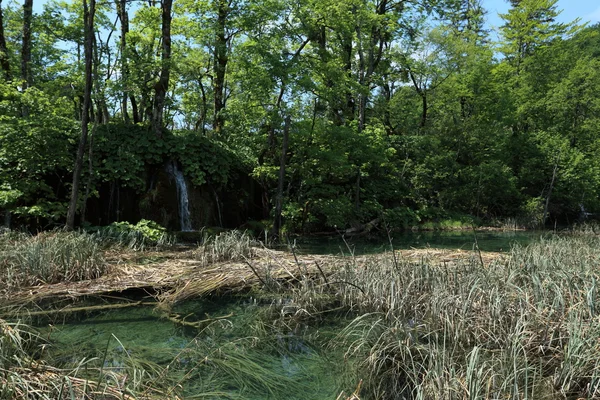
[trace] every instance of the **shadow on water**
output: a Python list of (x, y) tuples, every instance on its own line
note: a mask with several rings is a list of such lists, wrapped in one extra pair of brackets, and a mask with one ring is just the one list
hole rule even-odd
[[(433, 248), (471, 250), (475, 248), (476, 241), (480, 250), (497, 252), (509, 251), (514, 244), (527, 245), (543, 237), (553, 234), (547, 231), (475, 231), (426, 231), (422, 232), (405, 232), (392, 234), (392, 242), (395, 250)], [(296, 240), (296, 248), (299, 253), (306, 254), (347, 254), (351, 252), (357, 255), (376, 254), (391, 250), (388, 237), (368, 238), (343, 238), (339, 235), (331, 237), (307, 238), (300, 238)]]

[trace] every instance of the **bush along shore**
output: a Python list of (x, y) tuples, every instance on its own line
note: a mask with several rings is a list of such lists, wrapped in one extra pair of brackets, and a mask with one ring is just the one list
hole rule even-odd
[[(254, 297), (275, 300), (252, 330), (252, 345), (269, 353), (267, 333), (280, 327), (316, 326), (344, 315), (343, 322), (330, 339), (319, 341), (320, 353), (339, 354), (340, 377), (332, 390), (339, 399), (471, 399), (524, 398), (537, 399), (596, 398), (600, 396), (600, 328), (598, 295), (600, 239), (591, 228), (549, 238), (499, 254), (470, 251), (398, 251), (366, 256), (316, 256), (268, 250), (242, 232), (227, 232), (204, 240), (202, 245), (180, 249), (161, 235), (141, 246), (130, 246), (133, 235), (97, 233), (52, 232), (31, 236), (7, 232), (0, 235), (0, 280), (3, 286), (0, 328), (0, 399), (83, 399), (188, 398), (181, 388), (193, 374), (174, 381), (166, 366), (131, 358), (117, 370), (104, 368), (103, 358), (67, 365), (51, 358), (45, 350), (52, 342), (18, 320), (33, 322), (38, 318), (100, 310), (74, 301), (113, 294), (122, 290), (143, 288), (153, 295), (150, 300), (102, 304), (103, 308), (150, 305), (162, 316), (185, 329), (196, 329), (198, 337), (210, 334), (209, 324), (229, 322), (230, 314), (194, 321), (173, 312), (173, 306), (191, 298), (251, 290)], [(231, 346), (206, 354), (199, 347), (193, 356), (204, 361), (202, 365), (229, 371), (241, 386), (271, 392), (270, 398), (286, 398), (280, 381), (257, 358), (260, 351), (239, 355), (240, 342), (233, 340)], [(203, 387), (204, 398), (232, 398), (228, 393)]]

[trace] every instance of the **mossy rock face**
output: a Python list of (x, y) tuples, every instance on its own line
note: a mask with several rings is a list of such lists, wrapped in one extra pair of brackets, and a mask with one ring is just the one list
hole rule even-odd
[[(181, 230), (181, 226), (179, 212), (179, 202), (175, 178), (164, 169), (157, 171), (150, 185), (150, 189), (146, 193), (142, 195), (139, 202), (141, 217), (145, 219), (153, 220), (166, 227), (168, 230), (176, 232)], [(214, 194), (214, 190), (206, 185), (199, 187), (194, 186), (187, 180), (189, 209), (192, 221), (192, 229), (199, 230), (206, 225), (219, 225), (218, 210), (216, 200), (218, 196)]]
[(202, 243), (204, 233), (201, 231), (179, 231), (174, 233), (178, 242), (185, 243), (194, 244), (198, 244)]
[[(181, 231), (179, 211), (179, 203), (176, 180), (167, 170), (165, 165), (147, 167), (143, 179), (146, 183), (146, 189), (141, 191), (121, 186), (119, 182), (107, 182), (102, 184), (99, 191), (99, 197), (91, 198), (88, 203), (87, 221), (93, 225), (104, 226), (116, 221), (126, 221), (134, 224), (143, 219), (154, 221), (173, 232)], [(260, 198), (260, 189), (249, 176), (237, 177), (235, 182), (225, 188), (217, 188), (209, 184), (194, 186), (187, 175), (186, 180), (192, 229), (198, 231), (208, 226), (234, 229), (245, 223), (248, 219), (260, 217), (263, 213), (257, 202)]]
[(139, 201), (140, 207), (140, 213), (142, 218), (155, 221), (169, 230), (176, 231), (180, 229), (177, 190), (174, 179), (163, 169), (157, 171), (150, 183), (150, 189), (142, 195)]
[(196, 231), (182, 231), (174, 232), (178, 242), (187, 243), (201, 244), (206, 237), (211, 237), (216, 236), (221, 233), (228, 231), (228, 229), (217, 227), (204, 227), (200, 230)]

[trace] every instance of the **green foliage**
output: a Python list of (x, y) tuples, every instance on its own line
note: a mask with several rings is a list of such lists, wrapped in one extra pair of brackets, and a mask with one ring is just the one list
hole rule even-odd
[[(0, 81), (0, 183), (0, 208), (8, 209), (28, 220), (40, 218), (52, 221), (57, 221), (64, 217), (66, 209), (59, 204), (66, 200), (66, 191), (56, 190), (56, 182), (70, 179), (70, 171), (73, 163), (72, 158), (77, 130), (76, 124), (71, 118), (66, 98), (56, 98), (34, 88), (22, 93), (14, 87)], [(23, 108), (28, 108), (28, 116), (22, 116)]]
[(145, 126), (137, 125), (131, 126), (120, 124), (110, 124), (98, 127), (94, 140), (95, 173), (100, 181), (118, 181), (125, 187), (130, 187), (140, 191), (144, 190), (146, 185), (145, 177), (147, 168), (160, 165), (164, 162), (168, 147), (167, 143), (159, 138)]
[(167, 233), (166, 229), (153, 221), (141, 219), (136, 225), (126, 222), (114, 222), (107, 226), (103, 227), (90, 227), (89, 231), (94, 233), (101, 241), (128, 247), (135, 250), (142, 250), (149, 246), (163, 246), (172, 244), (175, 240), (171, 235)]
[(194, 185), (199, 186), (207, 184), (217, 188), (221, 188), (231, 184), (231, 180), (240, 175), (248, 171), (247, 162), (223, 143), (203, 137), (199, 137), (189, 132), (183, 132), (172, 137), (172, 146), (170, 152), (173, 158), (178, 158), (183, 168), (185, 175), (189, 177)]
[[(533, 202), (547, 202), (551, 220), (573, 221), (583, 204), (591, 213), (600, 212), (600, 129), (598, 25), (583, 29), (577, 22), (558, 23), (557, 0), (512, 0), (496, 43), (489, 36), (484, 23), (485, 9), (475, 0), (382, 3), (371, 0), (358, 3), (313, 0), (299, 4), (285, 0), (231, 2), (219, 15), (219, 1), (182, 1), (173, 8), (170, 79), (164, 111), (165, 129), (160, 137), (149, 128), (161, 66), (160, 3), (125, 9), (130, 17), (124, 42), (114, 40), (113, 3), (99, 4), (96, 17), (97, 45), (94, 60), (93, 120), (91, 174), (84, 168), (81, 192), (93, 197), (105, 194), (107, 185), (144, 193), (153, 175), (169, 161), (177, 161), (190, 183), (216, 191), (238, 189), (240, 182), (259, 185), (263, 194), (255, 220), (274, 213), (285, 116), (291, 116), (282, 212), (285, 231), (306, 232), (356, 226), (384, 216), (396, 227), (408, 227), (427, 221), (423, 210), (440, 210), (437, 219), (451, 218), (453, 212), (491, 220), (507, 217), (531, 219)], [(21, 92), (17, 84), (22, 24), (19, 7), (11, 3), (4, 7), (5, 29), (13, 82), (0, 81), (0, 208), (13, 212), (17, 223), (44, 226), (59, 223), (65, 214), (79, 129), (83, 72), (81, 56), (74, 51), (82, 46), (82, 8), (76, 3), (50, 2), (34, 17), (32, 59), (33, 87)], [(216, 86), (222, 85), (222, 109), (215, 115)], [(224, 120), (223, 130), (216, 136), (211, 129), (218, 117)], [(217, 82), (217, 70), (226, 74)]]

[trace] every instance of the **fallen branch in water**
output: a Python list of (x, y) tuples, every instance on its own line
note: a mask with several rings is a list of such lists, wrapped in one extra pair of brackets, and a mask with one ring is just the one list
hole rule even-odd
[(231, 313), (226, 315), (218, 317), (210, 318), (198, 321), (191, 322), (185, 321), (186, 317), (182, 318), (178, 314), (174, 314), (168, 315), (165, 318), (174, 323), (180, 325), (197, 329), (202, 329), (207, 325), (213, 322), (220, 320), (226, 319), (231, 317), (235, 314)]

